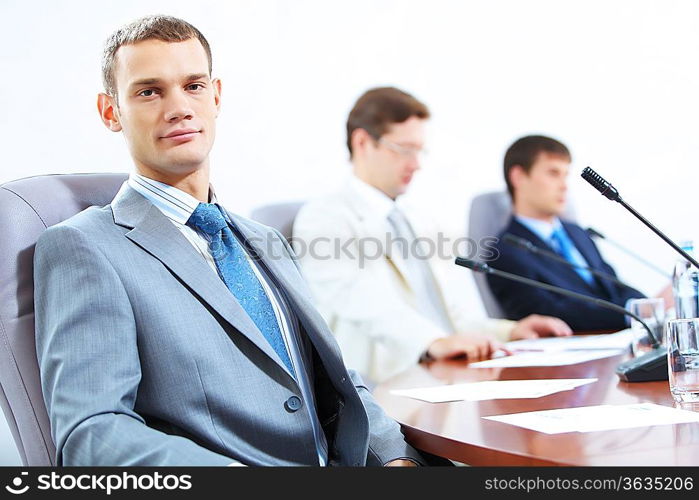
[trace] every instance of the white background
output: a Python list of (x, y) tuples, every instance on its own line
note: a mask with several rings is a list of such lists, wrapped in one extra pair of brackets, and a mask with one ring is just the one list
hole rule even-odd
[[(619, 188), (624, 198), (677, 240), (695, 236), (694, 189), (698, 141), (696, 136), (699, 45), (699, 2), (647, 0), (619, 1), (384, 1), (348, 0), (165, 1), (65, 2), (1, 0), (0, 7), (0, 142), (2, 146), (0, 182), (45, 173), (129, 171), (131, 164), (122, 138), (101, 126), (94, 104), (99, 90), (101, 43), (115, 28), (144, 14), (165, 13), (185, 18), (204, 32), (213, 47), (214, 73), (224, 81), (224, 98), (212, 160), (213, 182), (225, 206), (244, 215), (254, 207), (278, 201), (307, 199), (335, 188), (349, 172), (344, 131), (346, 116), (356, 98), (366, 89), (378, 85), (397, 85), (427, 103), (433, 113), (429, 131), (429, 153), (409, 195), (456, 237), (463, 233), (470, 199), (478, 193), (502, 188), (501, 163), (506, 146), (521, 135), (540, 132), (559, 138), (571, 148), (574, 158), (570, 184), (581, 222), (612, 236), (670, 270), (676, 256), (618, 205), (604, 199), (578, 177), (579, 170), (589, 164)], [(604, 245), (600, 246), (625, 280), (651, 295), (664, 284), (663, 279)], [(451, 284), (476, 315), (484, 314), (467, 271), (455, 268)]]

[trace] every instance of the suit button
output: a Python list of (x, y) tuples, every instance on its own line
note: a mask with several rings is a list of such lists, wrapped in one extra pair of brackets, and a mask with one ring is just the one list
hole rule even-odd
[(285, 409), (289, 412), (292, 413), (297, 411), (301, 408), (302, 404), (302, 402), (300, 398), (296, 396), (291, 396), (284, 404)]

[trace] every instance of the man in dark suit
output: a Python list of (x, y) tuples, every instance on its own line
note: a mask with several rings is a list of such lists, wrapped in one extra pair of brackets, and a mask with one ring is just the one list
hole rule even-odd
[[(555, 252), (573, 264), (584, 266), (615, 276), (614, 269), (604, 261), (592, 240), (582, 228), (559, 218), (565, 206), (567, 186), (566, 182), (572, 155), (565, 145), (554, 139), (542, 136), (527, 136), (516, 141), (506, 152), (504, 163), (504, 175), (513, 204), (513, 215), (496, 246), (499, 256), (490, 263), (496, 268), (590, 296), (610, 301), (623, 307), (628, 299), (645, 296), (631, 287), (597, 277), (587, 270), (570, 268), (564, 264), (510, 245), (501, 239), (506, 232), (530, 241), (538, 247)], [(624, 315), (584, 302), (489, 275), (487, 279), (494, 294), (509, 319), (519, 319), (533, 313), (555, 316), (564, 320), (575, 331), (616, 330), (626, 328), (626, 321)]]

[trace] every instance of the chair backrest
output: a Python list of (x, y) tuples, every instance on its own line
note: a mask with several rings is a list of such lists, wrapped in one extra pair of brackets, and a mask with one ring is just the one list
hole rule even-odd
[(300, 209), (304, 204), (304, 202), (287, 202), (262, 206), (255, 209), (251, 212), (251, 219), (276, 229), (289, 241), (291, 239), (293, 231), (293, 223)]
[[(505, 191), (483, 193), (475, 197), (471, 203), (467, 235), (470, 239), (477, 242), (486, 237), (497, 237), (506, 226), (512, 213), (512, 204), (509, 194)], [(505, 315), (490, 289), (485, 275), (481, 273), (472, 273), (476, 283), (479, 294), (489, 317), (494, 318), (504, 318)], [(572, 202), (568, 199), (562, 218), (572, 222), (576, 221)]]
[(93, 205), (103, 206), (109, 204), (128, 175), (124, 174), (72, 174), (39, 176), (5, 183), (0, 186), (0, 290), (0, 402), (23, 463), (30, 466), (42, 466), (55, 465), (55, 448), (51, 435), (49, 421), (42, 394), (35, 346), (33, 284), (33, 257), (35, 244), (39, 236), (45, 229), (62, 221)]

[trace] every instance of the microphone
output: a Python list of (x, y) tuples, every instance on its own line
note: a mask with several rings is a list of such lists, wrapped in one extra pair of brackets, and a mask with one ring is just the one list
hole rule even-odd
[(649, 326), (639, 317), (635, 314), (614, 303), (568, 290), (494, 268), (483, 262), (457, 257), (455, 261), (456, 265), (468, 268), (473, 271), (496, 276), (509, 280), (518, 282), (599, 306), (631, 317), (640, 323), (647, 331), (652, 350), (644, 355), (634, 358), (619, 365), (615, 371), (622, 381), (633, 382), (668, 380), (667, 351), (662, 346)]
[(629, 249), (602, 234), (598, 231), (590, 227), (585, 230), (590, 237), (604, 240), (610, 244), (633, 258), (644, 265), (660, 274), (667, 279), (672, 278), (669, 274), (652, 263), (648, 261)]
[(524, 238), (518, 237), (510, 233), (506, 233), (503, 237), (503, 240), (509, 244), (516, 246), (534, 254), (542, 256), (559, 262), (573, 269), (583, 269), (588, 271), (592, 274), (606, 280), (611, 281), (625, 287), (628, 286), (616, 277), (610, 274), (599, 271), (587, 266), (575, 264), (570, 262), (560, 255), (537, 246), (532, 242)]
[(646, 219), (632, 207), (623, 201), (617, 190), (608, 182), (588, 166), (583, 171), (581, 176), (604, 196), (611, 200), (619, 203), (630, 212), (644, 224), (654, 232), (684, 258), (699, 270), (699, 262), (666, 236), (666, 235)]
[[(699, 269), (699, 263), (690, 255), (671, 240), (661, 231), (657, 228), (623, 200), (615, 188), (598, 174), (588, 166), (583, 171), (581, 176), (596, 189), (606, 197), (619, 203), (670, 246), (685, 259), (692, 264), (695, 268)], [(617, 374), (624, 380), (635, 381), (631, 379), (636, 377), (638, 371), (645, 370), (652, 370), (652, 365), (657, 364), (657, 360), (651, 358), (656, 351), (659, 355), (668, 350), (665, 348), (654, 348), (652, 351), (638, 358), (636, 358), (617, 368)]]

